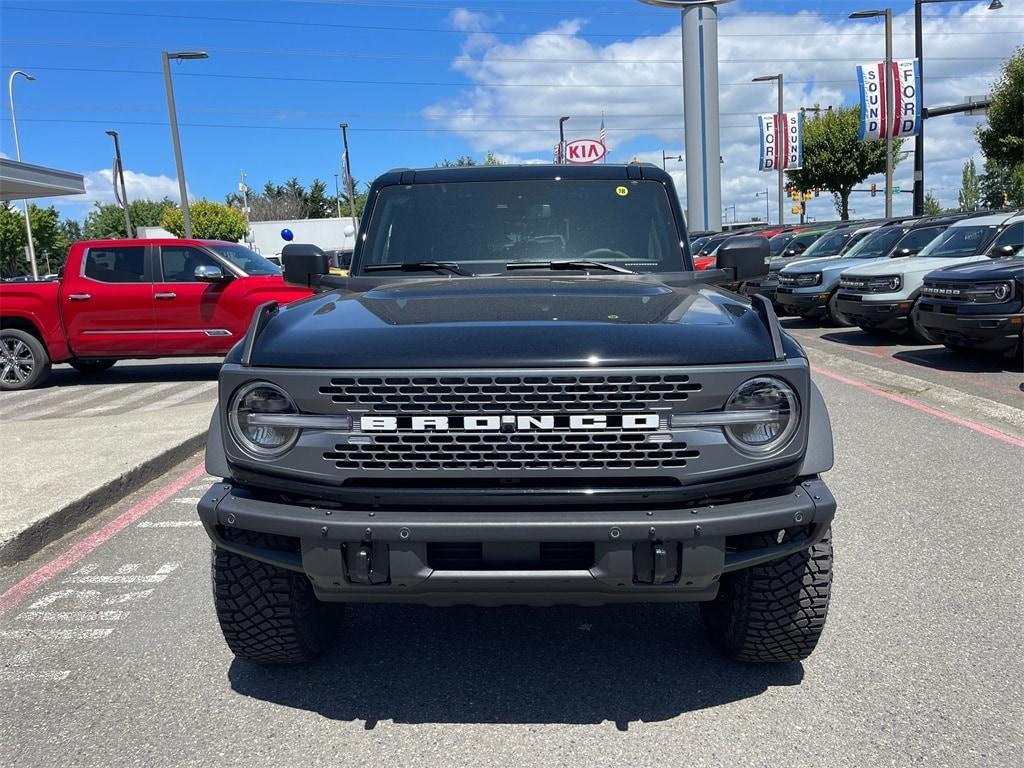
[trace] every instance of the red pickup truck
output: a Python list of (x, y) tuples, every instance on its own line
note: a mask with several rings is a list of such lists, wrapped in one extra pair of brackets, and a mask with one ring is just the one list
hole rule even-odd
[(28, 389), (46, 380), (52, 363), (67, 362), (84, 374), (106, 370), (119, 359), (224, 354), (245, 334), (256, 307), (272, 299), (284, 303), (310, 295), (310, 291), (284, 284), (279, 267), (244, 246), (228, 242), (178, 239), (82, 241), (72, 245), (60, 281), (0, 283), (0, 390)]

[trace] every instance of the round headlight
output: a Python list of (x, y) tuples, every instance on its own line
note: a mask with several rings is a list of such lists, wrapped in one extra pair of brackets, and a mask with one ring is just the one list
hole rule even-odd
[(890, 276), (885, 286), (891, 291), (896, 291), (900, 289), (901, 284), (901, 280), (900, 276)]
[(795, 393), (789, 385), (778, 379), (770, 377), (758, 377), (745, 382), (737, 388), (727, 402), (725, 410), (731, 413), (746, 411), (759, 412), (756, 416), (752, 412), (750, 422), (732, 424), (724, 428), (725, 434), (734, 447), (744, 452), (761, 456), (773, 453), (786, 445), (795, 433), (799, 422), (799, 403)]
[(237, 390), (231, 400), (228, 413), (229, 426), (233, 437), (240, 447), (256, 458), (265, 459), (279, 456), (291, 448), (298, 438), (299, 429), (275, 425), (272, 418), (265, 420), (261, 418), (298, 413), (293, 401), (283, 389), (267, 382), (252, 382)]
[(996, 300), (1002, 302), (1006, 301), (1010, 296), (1012, 292), (1012, 286), (1008, 283), (999, 283), (994, 287), (993, 294)]

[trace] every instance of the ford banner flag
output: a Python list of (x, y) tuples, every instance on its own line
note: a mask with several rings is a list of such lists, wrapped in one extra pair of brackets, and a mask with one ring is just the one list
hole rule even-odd
[(857, 69), (860, 92), (861, 121), (859, 131), (860, 141), (882, 140), (890, 135), (894, 138), (916, 135), (920, 132), (923, 111), (919, 83), (920, 70), (918, 59), (892, 61), (892, 74), (894, 106), (892, 115), (887, 115), (887, 107), (884, 95), (884, 62), (858, 65)]
[(780, 116), (775, 114), (763, 114), (758, 117), (760, 129), (760, 152), (759, 171), (793, 170), (803, 166), (803, 113), (799, 113), (785, 113)]

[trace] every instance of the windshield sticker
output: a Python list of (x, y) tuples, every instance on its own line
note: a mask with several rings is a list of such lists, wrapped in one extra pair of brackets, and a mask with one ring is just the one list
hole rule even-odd
[(629, 195), (629, 189), (625, 186), (616, 186), (616, 194), (623, 197)]

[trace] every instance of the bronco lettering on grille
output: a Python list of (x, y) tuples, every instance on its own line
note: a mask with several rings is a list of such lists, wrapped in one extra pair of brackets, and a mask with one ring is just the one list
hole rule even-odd
[(437, 432), (456, 431), (475, 432), (590, 431), (612, 430), (653, 431), (659, 429), (660, 419), (658, 414), (651, 413), (603, 414), (544, 414), (538, 415), (494, 414), (469, 416), (363, 416), (359, 419), (362, 432)]

